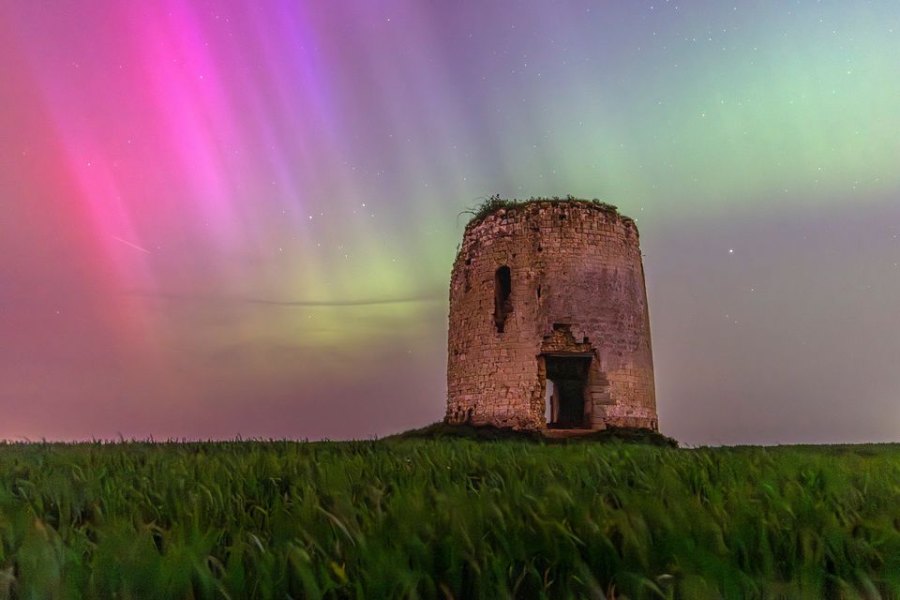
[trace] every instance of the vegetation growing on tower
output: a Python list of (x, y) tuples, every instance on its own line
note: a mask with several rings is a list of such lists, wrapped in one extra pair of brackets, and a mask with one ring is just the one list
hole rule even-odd
[(620, 214), (617, 206), (600, 200), (596, 198), (588, 200), (569, 195), (562, 197), (557, 196), (549, 197), (531, 197), (526, 200), (501, 198), (499, 194), (495, 194), (484, 200), (479, 204), (461, 213), (472, 215), (466, 227), (471, 227), (482, 221), (490, 215), (504, 209), (511, 209), (524, 207), (531, 204), (544, 203), (554, 206), (566, 203), (576, 203), (614, 215), (626, 221), (633, 221), (632, 219)]

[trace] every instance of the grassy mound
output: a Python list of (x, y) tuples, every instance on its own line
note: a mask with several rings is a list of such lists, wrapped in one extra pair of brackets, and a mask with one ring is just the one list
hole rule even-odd
[(616, 441), (645, 444), (661, 447), (678, 448), (678, 441), (648, 429), (609, 427), (605, 430), (567, 438), (556, 438), (546, 437), (539, 432), (531, 431), (518, 431), (490, 426), (455, 425), (442, 422), (437, 422), (425, 427), (400, 433), (384, 439), (391, 440), (414, 439), (444, 440), (451, 439), (462, 439), (491, 442), (500, 441), (518, 441), (548, 444), (563, 444), (585, 442), (607, 442)]
[(587, 441), (602, 442), (617, 441), (644, 444), (660, 447), (678, 448), (678, 444), (677, 440), (663, 435), (658, 432), (647, 429), (639, 428), (625, 428), (609, 426), (607, 429), (576, 438), (573, 437), (571, 441)]
[(516, 431), (511, 429), (488, 426), (456, 425), (443, 423), (439, 421), (424, 427), (399, 433), (385, 438), (385, 440), (438, 440), (461, 439), (476, 441), (519, 441), (536, 443), (541, 441), (542, 437), (538, 432)]

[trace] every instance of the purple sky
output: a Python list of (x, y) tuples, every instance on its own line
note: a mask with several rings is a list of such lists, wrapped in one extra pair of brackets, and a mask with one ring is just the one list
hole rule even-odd
[(609, 201), (639, 222), (647, 272), (661, 430), (687, 444), (894, 441), (900, 424), (900, 193), (900, 66), (900, 15), (894, 2), (567, 2), (506, 0), (452, 3), (162, 0), (150, 3), (63, 0), (55, 3), (7, 2), (0, 11), (0, 439), (147, 437), (370, 437), (438, 421), (444, 413), (447, 294), (451, 264), (467, 216), (459, 213), (493, 193), (514, 197), (570, 194)]

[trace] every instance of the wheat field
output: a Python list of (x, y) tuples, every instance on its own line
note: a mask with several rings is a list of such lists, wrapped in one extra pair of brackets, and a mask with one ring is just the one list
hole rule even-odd
[(616, 598), (900, 598), (900, 447), (891, 445), (757, 448), (674, 449), (616, 442), (551, 445), (513, 441), (479, 442), (468, 440), (385, 440), (335, 443), (244, 441), (209, 443), (0, 444), (0, 598)]

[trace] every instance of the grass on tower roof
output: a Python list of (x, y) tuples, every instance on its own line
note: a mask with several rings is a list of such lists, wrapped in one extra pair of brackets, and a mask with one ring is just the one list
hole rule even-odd
[(594, 208), (614, 215), (624, 220), (633, 221), (632, 219), (620, 214), (616, 206), (595, 198), (589, 200), (568, 195), (564, 198), (556, 196), (552, 197), (532, 197), (526, 200), (502, 198), (498, 195), (493, 195), (475, 206), (461, 213), (473, 215), (466, 226), (472, 226), (482, 221), (489, 216), (501, 210), (519, 208), (538, 203), (547, 203), (554, 206), (565, 204), (576, 203)]

